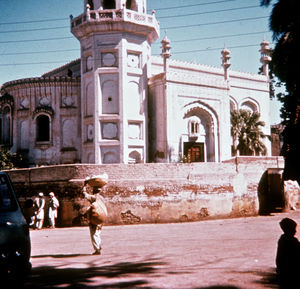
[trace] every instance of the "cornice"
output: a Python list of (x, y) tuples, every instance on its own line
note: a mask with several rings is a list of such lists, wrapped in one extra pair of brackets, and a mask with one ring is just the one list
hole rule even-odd
[[(174, 59), (170, 58), (168, 61), (169, 68), (170, 72), (172, 69), (179, 70), (183, 70), (197, 72), (201, 73), (202, 72), (210, 74), (224, 75), (224, 71), (222, 67), (219, 67), (201, 64), (198, 63), (179, 60)], [(257, 74), (246, 72), (231, 70), (228, 71), (229, 75), (229, 80), (230, 82), (230, 78), (237, 79), (241, 78), (244, 79), (255, 81), (268, 82), (268, 77), (264, 76), (266, 75)], [(163, 67), (163, 61), (162, 57), (158, 56), (151, 56), (151, 64), (157, 66), (159, 66)]]
[(5, 83), (1, 86), (0, 90), (2, 94), (5, 94), (7, 89), (15, 87), (26, 86), (31, 85), (29, 86), (43, 85), (51, 83), (70, 83), (76, 85), (80, 85), (80, 77), (68, 77), (62, 76), (64, 77), (43, 77), (27, 78), (10, 81)]
[(81, 63), (81, 58), (78, 58), (65, 64), (59, 67), (55, 68), (54, 69), (47, 72), (43, 74), (42, 75), (43, 79), (45, 77), (49, 77), (49, 74), (57, 73), (64, 70), (69, 67), (76, 65), (80, 65)]

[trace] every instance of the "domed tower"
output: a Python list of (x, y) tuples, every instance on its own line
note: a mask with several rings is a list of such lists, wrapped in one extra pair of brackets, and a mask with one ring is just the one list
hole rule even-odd
[(146, 0), (84, 0), (84, 13), (75, 18), (71, 17), (71, 31), (81, 43), (81, 80), (82, 142), (82, 163), (118, 163), (147, 162), (147, 136), (148, 132), (147, 117), (147, 81), (150, 69), (151, 45), (159, 36), (159, 26), (154, 14), (150, 15), (146, 14)]

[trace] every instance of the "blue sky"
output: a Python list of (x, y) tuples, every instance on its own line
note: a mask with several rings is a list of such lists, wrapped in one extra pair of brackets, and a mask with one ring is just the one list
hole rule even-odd
[[(257, 73), (260, 66), (259, 57), (260, 43), (264, 38), (272, 44), (272, 35), (269, 31), (268, 20), (272, 7), (266, 8), (260, 6), (260, 0), (148, 0), (147, 7), (148, 13), (155, 9), (156, 16), (160, 23), (161, 31), (161, 38), (151, 47), (154, 55), (160, 55), (160, 41), (166, 34), (171, 41), (172, 51), (172, 58), (220, 67), (221, 63), (221, 50), (225, 45), (231, 52), (231, 69), (253, 73)], [(78, 40), (70, 33), (70, 26), (69, 15), (77, 16), (83, 12), (83, 0), (12, 0), (6, 1), (0, 0), (0, 85), (8, 81), (22, 78), (35, 77), (80, 57), (80, 48)], [(279, 113), (279, 104), (275, 101), (271, 101), (271, 124), (280, 122)]]

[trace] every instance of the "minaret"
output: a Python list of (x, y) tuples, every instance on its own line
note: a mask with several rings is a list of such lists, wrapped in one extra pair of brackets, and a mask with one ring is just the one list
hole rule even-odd
[(171, 56), (170, 50), (171, 48), (170, 44), (170, 40), (169, 40), (166, 35), (161, 42), (162, 46), (161, 47), (162, 51), (161, 56), (163, 57), (164, 65), (164, 72), (166, 73), (168, 69), (168, 60)]
[(148, 127), (147, 120), (147, 80), (150, 75), (151, 44), (159, 38), (159, 26), (154, 14), (150, 15), (146, 14), (146, 0), (84, 0), (85, 11), (76, 18), (71, 17), (71, 31), (81, 43), (81, 96), (82, 120), (81, 124), (82, 130), (82, 163), (126, 163), (147, 162)]
[(229, 78), (228, 70), (231, 65), (230, 60), (231, 56), (230, 58), (230, 52), (225, 46), (221, 52), (222, 56), (221, 60), (222, 58), (222, 65), (224, 69), (224, 79), (226, 80), (230, 79)]
[(269, 72), (269, 64), (271, 60), (271, 51), (272, 51), (269, 47), (269, 42), (265, 40), (263, 40), (260, 45), (261, 45), (261, 50), (260, 48), (261, 56), (260, 61), (262, 64), (263, 70), (263, 74), (266, 76), (268, 76)]

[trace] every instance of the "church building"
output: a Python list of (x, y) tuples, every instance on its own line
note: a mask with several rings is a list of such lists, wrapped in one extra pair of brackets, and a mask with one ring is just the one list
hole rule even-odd
[[(146, 0), (84, 0), (83, 13), (76, 17), (70, 16), (71, 33), (80, 41), (81, 58), (44, 74), (38, 78), (29, 78), (10, 81), (1, 85), (0, 110), (0, 145), (7, 147), (12, 151), (26, 155), (31, 166), (78, 163), (102, 164), (123, 163), (170, 162), (180, 162), (186, 160), (193, 162), (221, 162), (232, 157), (232, 145), (230, 111), (237, 109), (246, 109), (259, 112), (264, 123), (263, 131), (265, 135), (270, 135), (270, 125), (268, 64), (270, 60), (269, 42), (261, 42), (261, 59), (264, 74), (260, 75), (230, 70), (230, 51), (225, 48), (221, 51), (220, 68), (176, 60), (171, 57), (171, 41), (165, 36), (161, 42), (161, 56), (152, 56), (151, 46), (160, 36), (160, 28), (154, 12), (147, 15)], [(267, 148), (267, 155), (271, 155), (271, 143), (267, 137), (263, 142)]]

